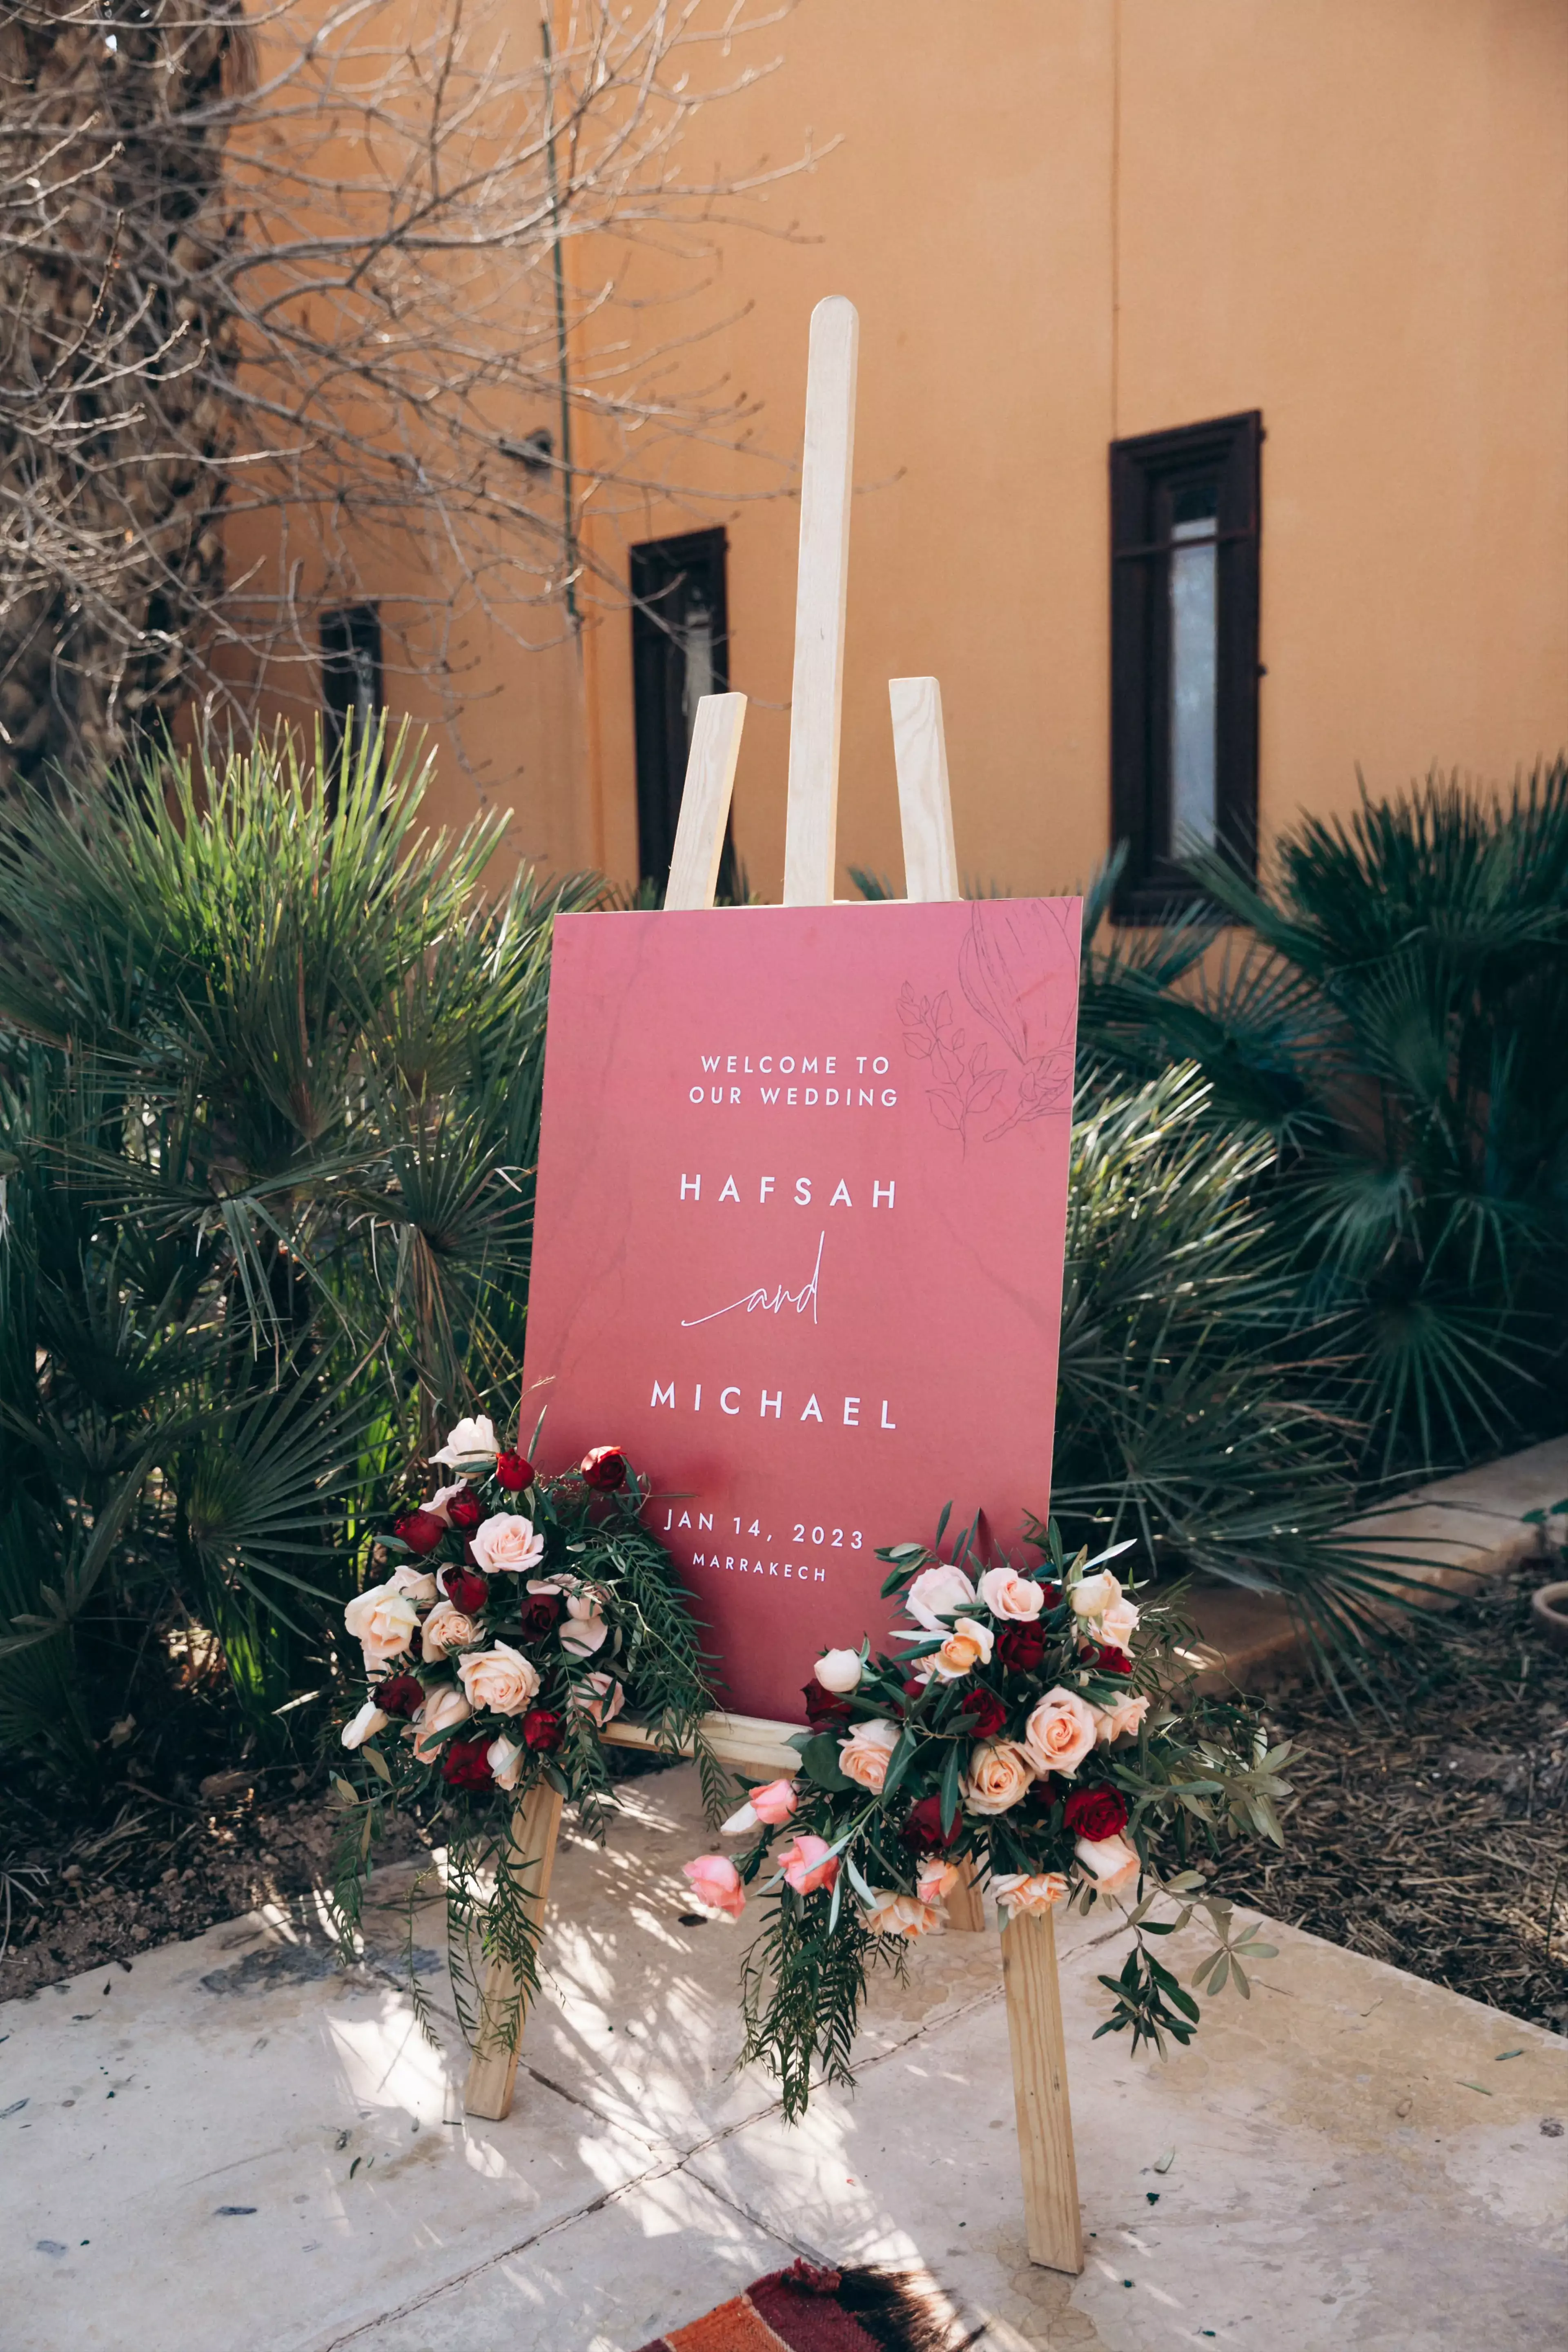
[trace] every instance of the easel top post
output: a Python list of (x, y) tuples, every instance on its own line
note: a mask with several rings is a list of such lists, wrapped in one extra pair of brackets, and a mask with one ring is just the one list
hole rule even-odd
[(835, 296), (817, 302), (811, 318), (801, 493), (801, 510), (783, 903), (795, 906), (831, 904), (834, 896), (844, 653), (858, 334), (858, 312), (847, 298)]

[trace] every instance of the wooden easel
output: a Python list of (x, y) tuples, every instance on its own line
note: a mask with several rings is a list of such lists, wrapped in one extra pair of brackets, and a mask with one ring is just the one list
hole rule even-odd
[[(816, 305), (810, 328), (788, 783), (784, 904), (814, 907), (833, 903), (858, 322), (853, 304), (833, 296)], [(1001, 1937), (1029, 2256), (1039, 2264), (1075, 2273), (1083, 2270), (1083, 2250), (1052, 1918), (1015, 1918)], [(889, 689), (908, 899), (938, 902), (960, 898), (939, 683), (932, 677), (892, 679)], [(665, 905), (668, 911), (712, 908), (747, 701), (743, 693), (726, 693), (699, 701)], [(518, 2016), (516, 1979), (499, 1960), (489, 1969), (465, 2100), (469, 2115), (500, 2120), (510, 2107), (519, 2053), (506, 2028)], [(720, 1760), (764, 1775), (797, 1770), (800, 1757), (786, 1742), (797, 1725), (718, 1714), (707, 1719), (704, 1736)], [(518, 1805), (511, 1831), (513, 1867), (532, 1875), (532, 1907), (543, 1917), (562, 1811), (561, 1797), (542, 1784)], [(978, 1933), (984, 1924), (979, 1888), (968, 1878), (947, 1900), (950, 1927)], [(647, 1732), (616, 1722), (602, 1735), (609, 1744), (653, 1746)]]

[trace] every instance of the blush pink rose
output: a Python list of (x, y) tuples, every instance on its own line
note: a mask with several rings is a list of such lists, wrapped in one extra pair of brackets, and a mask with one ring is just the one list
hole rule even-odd
[(1029, 1756), (1020, 1745), (1010, 1741), (979, 1743), (972, 1750), (963, 1789), (964, 1808), (973, 1815), (997, 1815), (1010, 1809), (1028, 1792), (1037, 1776)]
[(469, 1540), (475, 1562), (488, 1573), (507, 1572), (526, 1574), (544, 1559), (544, 1537), (536, 1533), (531, 1520), (520, 1514), (500, 1513), (489, 1517), (475, 1530)]
[(486, 1752), (486, 1759), (498, 1787), (509, 1790), (515, 1789), (529, 1751), (526, 1746), (514, 1742), (503, 1735), (499, 1737), (490, 1743)]
[(940, 1563), (923, 1570), (913, 1579), (904, 1596), (903, 1605), (908, 1614), (932, 1633), (947, 1631), (943, 1620), (961, 1610), (971, 1608), (976, 1603), (976, 1590), (967, 1576), (953, 1565)]
[(566, 1616), (558, 1628), (562, 1647), (575, 1657), (585, 1657), (599, 1650), (610, 1631), (602, 1612), (600, 1593), (595, 1588), (585, 1587), (572, 1593), (566, 1601)]
[(884, 1718), (873, 1718), (857, 1726), (851, 1736), (839, 1743), (839, 1767), (846, 1775), (871, 1793), (879, 1793), (884, 1784), (890, 1759), (900, 1735), (898, 1727)]
[(345, 1604), (344, 1622), (349, 1634), (361, 1643), (368, 1665), (384, 1663), (410, 1650), (418, 1625), (415, 1600), (390, 1582), (363, 1591)]
[(1125, 1652), (1131, 1651), (1131, 1639), (1140, 1621), (1140, 1611), (1131, 1601), (1123, 1598), (1114, 1602), (1101, 1613), (1099, 1622), (1100, 1638), (1104, 1643)]
[(838, 1858), (831, 1854), (827, 1842), (815, 1835), (800, 1832), (779, 1853), (778, 1860), (787, 1883), (796, 1893), (806, 1894), (833, 1885), (838, 1872)]
[(478, 1639), (478, 1631), (472, 1620), (448, 1601), (443, 1600), (437, 1603), (424, 1621), (421, 1648), (424, 1660), (427, 1663), (437, 1661), (454, 1651), (468, 1647)]
[(929, 1663), (939, 1679), (959, 1680), (991, 1659), (994, 1641), (991, 1630), (971, 1616), (959, 1616)]
[(438, 1752), (436, 1744), (441, 1735), (470, 1717), (473, 1709), (461, 1692), (454, 1687), (446, 1686), (433, 1693), (419, 1710), (411, 1727), (415, 1757), (419, 1762), (428, 1764), (437, 1760)]
[(736, 1918), (742, 1915), (746, 1900), (743, 1885), (735, 1865), (726, 1856), (715, 1854), (701, 1856), (683, 1865), (683, 1873), (699, 1900)]
[(624, 1707), (626, 1695), (624, 1685), (614, 1676), (603, 1671), (595, 1671), (574, 1686), (574, 1697), (579, 1708), (602, 1729), (617, 1717)]
[(1069, 1881), (1058, 1872), (1032, 1874), (1014, 1873), (994, 1875), (990, 1883), (998, 1904), (1012, 1916), (1043, 1916), (1069, 1893)]
[(530, 1660), (510, 1645), (498, 1639), (489, 1650), (473, 1653), (458, 1661), (458, 1679), (474, 1707), (510, 1715), (524, 1712), (540, 1688), (540, 1675)]
[(428, 1606), (439, 1597), (436, 1574), (402, 1564), (393, 1570), (389, 1581), (392, 1590), (410, 1599), (418, 1606)]
[(940, 1929), (943, 1921), (935, 1906), (910, 1895), (889, 1889), (877, 1889), (865, 1911), (866, 1925), (873, 1933), (901, 1937), (910, 1940)]
[(1136, 1735), (1151, 1705), (1147, 1694), (1121, 1697), (1110, 1706), (1100, 1710), (1096, 1734), (1097, 1745), (1108, 1746), (1120, 1737)]
[(1006, 1566), (987, 1570), (979, 1580), (978, 1597), (994, 1617), (1011, 1622), (1030, 1622), (1040, 1614), (1044, 1601), (1043, 1590), (1036, 1580), (1020, 1576)]
[(1075, 1856), (1081, 1866), (1098, 1884), (1101, 1892), (1115, 1891), (1136, 1878), (1140, 1866), (1136, 1850), (1118, 1833), (1095, 1841), (1081, 1837), (1075, 1843)]
[(1098, 1713), (1080, 1695), (1058, 1685), (1042, 1697), (1026, 1720), (1024, 1745), (1035, 1769), (1040, 1775), (1054, 1771), (1070, 1777), (1096, 1745)]

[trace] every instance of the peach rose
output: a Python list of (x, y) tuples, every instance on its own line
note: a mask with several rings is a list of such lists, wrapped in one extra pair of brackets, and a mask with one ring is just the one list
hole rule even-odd
[(963, 1792), (965, 1809), (973, 1814), (995, 1815), (1009, 1810), (1026, 1795), (1037, 1777), (1030, 1759), (1022, 1747), (1011, 1741), (983, 1742), (973, 1748)]
[(566, 1602), (566, 1615), (559, 1626), (559, 1638), (563, 1648), (574, 1657), (585, 1657), (596, 1652), (607, 1638), (609, 1628), (601, 1610), (602, 1594), (595, 1588), (586, 1587), (571, 1594)]
[(512, 1741), (503, 1735), (493, 1740), (487, 1748), (486, 1759), (498, 1787), (509, 1790), (516, 1789), (528, 1752), (526, 1747)]
[(624, 1685), (614, 1676), (603, 1671), (597, 1671), (589, 1675), (574, 1686), (574, 1698), (580, 1710), (590, 1717), (600, 1728), (604, 1728), (617, 1717), (624, 1707), (626, 1696)]
[(1068, 1599), (1075, 1614), (1087, 1619), (1101, 1618), (1106, 1609), (1121, 1601), (1122, 1588), (1118, 1579), (1108, 1570), (1083, 1578), (1068, 1588)]
[(1057, 1873), (1032, 1874), (1016, 1873), (994, 1875), (990, 1883), (998, 1904), (1012, 1916), (1043, 1916), (1069, 1894), (1069, 1883), (1066, 1876)]
[(933, 1905), (942, 1903), (957, 1884), (960, 1876), (959, 1865), (942, 1861), (935, 1857), (926, 1857), (920, 1864), (917, 1882), (920, 1899), (923, 1904)]
[(900, 1937), (912, 1940), (927, 1933), (940, 1930), (943, 1921), (935, 1906), (913, 1896), (888, 1889), (875, 1889), (870, 1905), (865, 1907), (866, 1925), (873, 1933)]
[(730, 1835), (742, 1834), (764, 1823), (770, 1826), (780, 1825), (793, 1816), (798, 1806), (794, 1779), (783, 1778), (755, 1789), (747, 1801), (722, 1823), (721, 1833)]
[(847, 1738), (839, 1742), (839, 1762), (842, 1772), (873, 1794), (882, 1790), (891, 1757), (900, 1736), (899, 1727), (883, 1718), (874, 1718), (858, 1726)]
[(437, 1760), (439, 1751), (436, 1744), (441, 1735), (470, 1717), (473, 1709), (460, 1690), (446, 1685), (432, 1694), (417, 1712), (411, 1727), (414, 1756), (421, 1763), (428, 1764)]
[(1140, 1866), (1137, 1852), (1118, 1833), (1094, 1842), (1081, 1837), (1075, 1843), (1075, 1856), (1086, 1872), (1098, 1882), (1100, 1891), (1114, 1891), (1136, 1878)]
[(902, 1600), (905, 1612), (930, 1633), (945, 1633), (944, 1618), (975, 1604), (977, 1595), (970, 1579), (955, 1566), (941, 1563), (923, 1570), (913, 1579)]
[(787, 1882), (795, 1892), (805, 1894), (833, 1885), (838, 1872), (838, 1858), (831, 1854), (827, 1843), (819, 1837), (806, 1833), (799, 1833), (779, 1853), (778, 1861)]
[(1041, 1775), (1053, 1771), (1070, 1777), (1096, 1745), (1098, 1713), (1081, 1696), (1058, 1685), (1037, 1704), (1026, 1721), (1024, 1745), (1036, 1771)]
[(858, 1651), (847, 1649), (829, 1649), (818, 1659), (815, 1669), (816, 1678), (824, 1689), (838, 1695), (847, 1694), (858, 1686), (863, 1672), (863, 1662)]
[(1010, 1567), (1003, 1566), (986, 1570), (979, 1580), (978, 1597), (994, 1617), (1014, 1622), (1032, 1621), (1040, 1614), (1044, 1602), (1044, 1591), (1038, 1582), (1016, 1573)]
[(436, 1574), (402, 1564), (394, 1569), (389, 1581), (391, 1589), (412, 1600), (418, 1606), (428, 1606), (438, 1598), (438, 1590)]
[(431, 1456), (433, 1461), (453, 1466), (461, 1460), (498, 1455), (500, 1449), (492, 1422), (489, 1416), (461, 1419), (449, 1433), (445, 1445)]
[(448, 1601), (442, 1599), (429, 1612), (424, 1622), (421, 1654), (426, 1663), (435, 1662), (474, 1643), (478, 1637), (478, 1631), (471, 1619)]
[(460, 1683), (476, 1710), (488, 1709), (508, 1715), (522, 1713), (540, 1689), (540, 1675), (531, 1661), (506, 1643), (497, 1640), (489, 1650), (471, 1654), (459, 1661), (458, 1670)]
[(1124, 1598), (1114, 1602), (1101, 1613), (1099, 1625), (1100, 1635), (1103, 1642), (1124, 1652), (1130, 1651), (1132, 1636), (1140, 1621), (1141, 1612), (1135, 1604)]
[(543, 1536), (536, 1534), (531, 1520), (521, 1515), (502, 1512), (489, 1517), (475, 1531), (469, 1541), (476, 1564), (488, 1572), (526, 1573), (542, 1560), (545, 1548)]
[(994, 1648), (994, 1637), (989, 1628), (969, 1616), (960, 1616), (930, 1663), (936, 1675), (944, 1680), (960, 1679), (973, 1671), (976, 1665), (989, 1662)]
[(342, 1743), (345, 1748), (355, 1749), (384, 1727), (391, 1718), (375, 1705), (373, 1697), (363, 1704), (353, 1717), (343, 1726), (341, 1736)]
[(344, 1622), (349, 1634), (362, 1643), (368, 1667), (392, 1659), (410, 1650), (418, 1624), (415, 1601), (390, 1582), (363, 1591), (345, 1604)]
[(1120, 1737), (1137, 1734), (1150, 1706), (1148, 1695), (1121, 1696), (1109, 1707), (1098, 1710), (1099, 1719), (1096, 1731), (1097, 1745), (1108, 1746)]
[(725, 1855), (703, 1855), (683, 1865), (683, 1871), (697, 1899), (736, 1918), (740, 1917), (745, 1904), (744, 1887), (735, 1866)]

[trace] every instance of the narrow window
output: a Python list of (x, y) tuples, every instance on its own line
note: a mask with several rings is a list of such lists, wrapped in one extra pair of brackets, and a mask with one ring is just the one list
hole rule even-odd
[[(644, 543), (631, 549), (634, 700), (640, 877), (662, 892), (671, 862), (691, 735), (701, 697), (729, 690), (725, 531), (718, 529)], [(736, 871), (727, 835), (718, 882), (720, 897), (734, 897)]]
[(1116, 910), (1126, 919), (1153, 917), (1192, 890), (1176, 861), (1193, 846), (1216, 846), (1249, 872), (1256, 858), (1260, 415), (1251, 413), (1111, 445), (1111, 766), (1113, 833), (1129, 845)]
[(382, 635), (378, 606), (372, 602), (326, 611), (321, 624), (324, 749), (329, 767), (329, 791), (335, 796), (337, 775), (345, 740), (356, 744), (378, 725), (384, 702)]

